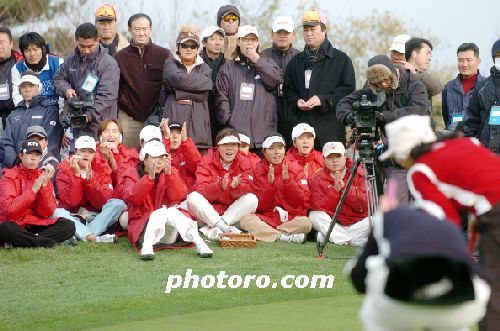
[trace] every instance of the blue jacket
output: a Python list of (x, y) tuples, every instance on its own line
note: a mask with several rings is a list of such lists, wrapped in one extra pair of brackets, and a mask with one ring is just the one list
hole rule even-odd
[(500, 71), (493, 66), (490, 70), (490, 77), (486, 78), (478, 84), (477, 84), (472, 93), (469, 104), (464, 113), (464, 126), (463, 128), (465, 136), (479, 138), (480, 142), (494, 152), (500, 155), (500, 125), (489, 125), (491, 107), (495, 105), (500, 106)]
[(4, 149), (4, 167), (12, 167), (21, 149), (21, 144), (26, 138), (27, 128), (34, 125), (42, 126), (47, 132), (49, 141), (48, 152), (58, 158), (63, 129), (60, 122), (58, 105), (57, 101), (35, 97), (29, 107), (26, 107), (24, 100), (15, 108), (7, 118), (7, 124), (2, 136), (2, 142)]
[[(42, 90), (39, 95), (47, 98), (51, 98), (57, 100), (58, 96), (54, 84), (54, 77), (56, 72), (60, 66), (64, 61), (62, 59), (52, 55), (47, 55), (47, 63), (40, 72), (36, 73), (42, 84)], [(12, 98), (15, 105), (18, 105), (23, 99), (19, 92), (19, 85), (21, 77), (28, 69), (26, 65), (25, 58), (15, 65), (12, 69)]]
[(460, 74), (454, 79), (449, 81), (445, 86), (442, 92), (442, 116), (447, 129), (451, 131), (455, 129), (457, 123), (453, 123), (453, 118), (451, 117), (455, 114), (459, 114), (463, 115), (465, 110), (467, 107), (473, 90), (477, 84), (486, 78), (479, 73), (475, 84), (473, 88), (466, 93), (464, 92)]

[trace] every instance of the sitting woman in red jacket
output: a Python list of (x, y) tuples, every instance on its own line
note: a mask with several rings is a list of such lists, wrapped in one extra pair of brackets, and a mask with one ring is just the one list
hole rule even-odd
[(240, 144), (239, 149), (240, 153), (241, 153), (247, 156), (250, 160), (252, 167), (253, 170), (255, 170), (257, 165), (261, 160), (261, 158), (256, 154), (250, 151), (251, 140), (249, 136), (241, 132), (239, 132), (239, 136)]
[(75, 231), (74, 223), (64, 218), (50, 218), (56, 208), (56, 200), (51, 179), (54, 175), (55, 169), (49, 164), (42, 169), (38, 168), (42, 153), (42, 146), (36, 141), (28, 140), (22, 143), (19, 155), (21, 163), (10, 169), (4, 169), (0, 184), (0, 242), (16, 247), (51, 247), (72, 237)]
[[(324, 242), (327, 231), (332, 221), (331, 217), (334, 213), (343, 191), (353, 165), (353, 161), (345, 157), (345, 148), (341, 142), (327, 142), (323, 148), (323, 155), (325, 162), (325, 167), (310, 180), (309, 184), (311, 195), (311, 211), (309, 215), (315, 230), (318, 231), (317, 237), (317, 241)], [(350, 244), (359, 246), (366, 242), (370, 229), (367, 204), (366, 187), (362, 170), (362, 167), (359, 167), (348, 193), (338, 217), (337, 222), (333, 228), (329, 240), (336, 244)]]
[(137, 168), (129, 168), (125, 173), (120, 174), (124, 189), (124, 197), (129, 209), (129, 218), (128, 237), (134, 248), (140, 248), (140, 258), (146, 260), (154, 259), (154, 245), (159, 242), (167, 244), (174, 243), (179, 234), (183, 240), (193, 242), (197, 247), (199, 257), (211, 257), (213, 253), (199, 235), (197, 223), (185, 215), (174, 206), (186, 198), (187, 192), (186, 186), (180, 177), (178, 171), (172, 166), (170, 157), (167, 153), (164, 144), (154, 140), (145, 144), (140, 153), (140, 162)]
[(172, 165), (179, 171), (180, 175), (187, 187), (189, 192), (191, 192), (196, 181), (196, 172), (197, 166), (201, 161), (202, 157), (192, 139), (188, 137), (187, 130), (187, 125), (185, 121), (182, 125), (178, 122), (169, 122), (169, 118), (163, 119), (160, 125), (164, 135), (163, 141), (168, 152), (170, 153), (172, 161)]
[(288, 163), (284, 161), (285, 153), (285, 141), (278, 132), (264, 139), (263, 146), (263, 153), (265, 158), (257, 165), (253, 188), (257, 195), (259, 203), (256, 214), (246, 216), (240, 220), (241, 228), (246, 231), (255, 234), (257, 239), (262, 241), (271, 242), (278, 240), (289, 242), (304, 243), (306, 236), (312, 229), (312, 225), (307, 215), (306, 207), (309, 200), (309, 187), (303, 169), (295, 162)]
[(230, 128), (225, 128), (218, 133), (216, 139), (217, 147), (210, 150), (203, 158), (197, 169), (195, 191), (188, 195), (187, 204), (190, 212), (200, 221), (208, 225), (209, 229), (203, 228), (199, 230), (216, 240), (219, 232), (241, 232), (236, 226), (242, 217), (255, 212), (258, 202), (257, 197), (252, 192), (251, 182), (253, 181), (251, 164), (249, 160), (239, 152), (239, 140), (238, 133)]
[(307, 178), (311, 178), (323, 168), (324, 164), (323, 159), (320, 152), (319, 152), (314, 149), (315, 129), (306, 123), (300, 123), (293, 128), (292, 135), (293, 147), (288, 150), (285, 157), (285, 162), (296, 162), (303, 168)]
[(114, 242), (116, 239), (114, 235), (99, 236), (117, 221), (119, 217), (126, 208), (125, 204), (122, 200), (113, 198), (114, 194), (110, 168), (107, 164), (95, 161), (96, 141), (91, 136), (80, 136), (75, 143), (75, 153), (71, 158), (60, 163), (56, 181), (59, 194), (59, 206), (56, 215), (65, 216), (63, 209), (78, 217), (81, 221), (73, 217), (71, 219), (75, 221), (76, 230), (75, 235), (79, 240), (97, 242)]

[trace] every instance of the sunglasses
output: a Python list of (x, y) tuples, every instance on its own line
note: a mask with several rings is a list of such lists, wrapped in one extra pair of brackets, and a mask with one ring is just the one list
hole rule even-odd
[(193, 49), (198, 49), (199, 46), (195, 44), (190, 44), (180, 43), (180, 48), (187, 49), (189, 48), (195, 50)]
[(231, 20), (234, 22), (238, 21), (239, 17), (238, 19), (238, 16), (234, 15), (225, 15), (227, 16), (223, 16), (225, 17), (223, 18), (225, 22), (229, 22)]

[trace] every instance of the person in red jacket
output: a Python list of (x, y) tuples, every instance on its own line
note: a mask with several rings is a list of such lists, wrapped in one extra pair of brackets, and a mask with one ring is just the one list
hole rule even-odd
[(16, 247), (51, 247), (71, 238), (76, 231), (73, 222), (64, 218), (50, 218), (56, 208), (56, 201), (53, 186), (51, 180), (56, 170), (49, 164), (42, 169), (37, 168), (43, 152), (42, 147), (37, 141), (27, 140), (22, 144), (19, 156), (21, 163), (10, 169), (4, 169), (0, 184), (0, 242)]
[(285, 157), (285, 162), (290, 162), (295, 161), (303, 168), (307, 178), (311, 178), (322, 169), (324, 165), (323, 158), (320, 152), (314, 149), (314, 141), (316, 136), (314, 128), (306, 123), (300, 123), (293, 128), (292, 135), (293, 147), (288, 150)]
[(160, 242), (168, 244), (174, 243), (179, 234), (183, 240), (193, 242), (197, 247), (199, 257), (211, 257), (213, 253), (199, 235), (197, 223), (182, 213), (175, 205), (186, 198), (187, 189), (178, 172), (171, 164), (171, 159), (162, 143), (154, 140), (145, 144), (140, 153), (140, 162), (137, 168), (129, 168), (124, 174), (120, 174), (124, 187), (124, 197), (129, 209), (129, 220), (128, 237), (134, 248), (140, 248), (140, 258), (146, 260), (154, 259), (155, 255), (153, 246)]
[(179, 172), (188, 189), (189, 192), (191, 192), (196, 181), (196, 172), (197, 166), (201, 161), (202, 157), (192, 139), (187, 135), (187, 125), (185, 121), (182, 125), (178, 122), (169, 122), (169, 118), (162, 120), (161, 127), (163, 131), (164, 137), (163, 141), (167, 150), (170, 154), (172, 159), (172, 164)]
[(296, 162), (285, 162), (285, 141), (279, 133), (275, 133), (265, 139), (263, 143), (263, 153), (265, 158), (256, 166), (253, 188), (258, 197), (259, 202), (256, 214), (248, 215), (240, 220), (241, 228), (250, 233), (254, 233), (257, 239), (262, 241), (271, 242), (278, 240), (289, 242), (304, 243), (306, 236), (312, 229), (312, 224), (307, 215), (306, 206), (309, 199), (309, 192), (308, 183), (303, 170)]
[(113, 187), (113, 198), (122, 199), (122, 191), (117, 179), (119, 170), (124, 171), (127, 166), (135, 166), (138, 160), (138, 154), (136, 149), (127, 147), (122, 143), (123, 137), (123, 129), (116, 119), (107, 119), (101, 123), (97, 133), (100, 143), (97, 147), (96, 154), (95, 153), (96, 162), (102, 162), (107, 164), (111, 170), (111, 176)]
[[(216, 239), (219, 232), (241, 232), (236, 226), (242, 217), (255, 212), (258, 204), (257, 198), (252, 192), (251, 184), (253, 180), (251, 165), (249, 159), (239, 152), (239, 139), (238, 134), (234, 129), (226, 128), (220, 131), (216, 137), (217, 148), (210, 149), (203, 158), (197, 169), (196, 176), (195, 190), (187, 196), (187, 205), (190, 213), (203, 223), (207, 224), (210, 229), (208, 235), (210, 239)], [(207, 234), (206, 227), (201, 231)]]
[[(332, 217), (339, 202), (353, 166), (353, 161), (345, 156), (345, 148), (341, 142), (327, 142), (323, 148), (323, 154), (325, 167), (310, 180), (309, 184), (311, 195), (311, 210), (309, 216), (312, 222), (314, 229), (318, 231), (317, 238), (317, 242), (324, 242), (327, 231), (332, 221)], [(368, 214), (366, 188), (361, 165), (357, 170), (356, 174), (337, 219), (337, 222), (333, 228), (329, 240), (336, 244), (349, 244), (360, 246), (366, 242), (370, 229)]]
[(114, 235), (99, 236), (117, 221), (119, 217), (126, 208), (125, 204), (122, 200), (113, 198), (113, 188), (110, 168), (107, 164), (95, 161), (96, 141), (91, 136), (80, 136), (75, 143), (75, 153), (71, 158), (60, 163), (56, 183), (59, 194), (59, 206), (82, 220), (85, 224), (73, 218), (76, 228), (75, 236), (82, 241), (112, 242), (116, 239)]
[(255, 170), (257, 165), (261, 160), (261, 158), (256, 154), (250, 151), (250, 147), (251, 141), (249, 136), (241, 132), (239, 132), (239, 138), (240, 142), (239, 149), (240, 153), (247, 156), (250, 160), (252, 167), (253, 170)]
[(407, 178), (409, 188), (417, 206), (440, 219), (450, 219), (457, 227), (461, 224), (459, 212), (465, 209), (477, 217), (477, 221), (470, 223), (469, 228), (477, 228), (480, 235), (479, 247), (480, 261), (491, 281), (492, 294), (485, 319), (480, 323), (480, 330), (497, 330), (500, 323), (500, 265), (499, 261), (500, 251), (500, 158), (489, 150), (483, 147), (477, 139), (454, 136), (438, 138), (431, 127), (431, 121), (429, 117), (412, 115), (403, 117), (386, 125), (385, 129), (390, 147), (379, 158), (383, 160), (391, 157), (409, 172)]

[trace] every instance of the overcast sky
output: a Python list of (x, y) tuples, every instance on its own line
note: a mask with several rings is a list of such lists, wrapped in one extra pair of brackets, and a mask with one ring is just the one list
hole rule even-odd
[[(327, 1), (317, 1), (320, 10), (325, 12), (330, 23), (336, 20), (350, 16), (360, 17), (368, 15), (375, 10), (381, 12), (389, 10), (406, 22), (410, 22), (409, 26), (418, 26), (420, 30), (427, 30), (440, 39), (440, 43), (436, 45), (433, 55), (433, 60), (442, 63), (456, 64), (456, 49), (462, 42), (475, 42), (479, 47), (482, 60), (481, 71), (488, 74), (492, 64), (491, 47), (494, 41), (500, 38), (500, 0), (424, 0), (412, 1), (390, 0), (329, 0)], [(194, 23), (203, 28), (209, 24), (214, 24), (217, 11), (220, 5), (228, 4), (228, 1), (186, 0), (179, 1), (165, 0), (106, 0), (117, 5), (120, 11), (120, 30), (126, 30), (126, 19), (135, 12), (142, 11), (151, 16), (155, 22), (156, 27), (162, 27), (154, 32), (153, 39), (159, 43), (166, 43), (165, 31), (170, 31), (169, 22), (173, 11), (178, 12), (175, 16), (178, 24), (189, 22)], [(302, 15), (296, 11), (299, 3), (305, 3), (305, 10), (309, 9), (312, 2), (296, 0), (286, 0), (286, 6), (282, 9), (283, 13), (297, 18)], [(104, 1), (90, 0), (89, 8), (83, 8), (82, 13), (88, 12), (91, 16), (94, 8)], [(209, 15), (193, 20), (192, 12), (207, 10)], [(246, 4), (259, 4), (262, 0), (241, 0)], [(394, 35), (399, 35), (400, 31), (394, 31)], [(335, 42), (335, 36), (331, 36), (332, 41)], [(176, 3), (178, 8), (173, 8)]]

